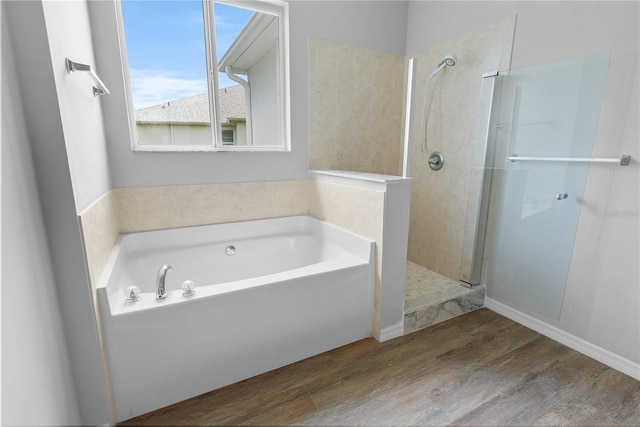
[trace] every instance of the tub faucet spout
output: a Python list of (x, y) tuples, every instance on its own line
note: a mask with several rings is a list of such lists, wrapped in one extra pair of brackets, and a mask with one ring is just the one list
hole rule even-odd
[(156, 286), (156, 299), (163, 299), (167, 297), (168, 293), (166, 287), (166, 278), (167, 272), (173, 269), (171, 265), (163, 265), (159, 270), (157, 275)]

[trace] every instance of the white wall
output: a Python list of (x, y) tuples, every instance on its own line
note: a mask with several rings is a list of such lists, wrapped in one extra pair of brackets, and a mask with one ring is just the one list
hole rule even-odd
[(115, 7), (113, 1), (90, 1), (89, 5), (97, 65), (100, 75), (113, 94), (103, 99), (104, 121), (110, 160), (111, 174), (114, 187), (164, 185), (302, 179), (307, 177), (308, 151), (308, 37), (329, 39), (394, 53), (404, 53), (407, 2), (387, 1), (351, 1), (343, 2), (307, 1), (290, 1), (290, 48), (292, 148), (291, 153), (246, 153), (228, 152), (187, 154), (157, 153), (132, 153), (130, 149), (129, 129), (127, 120), (125, 98), (115, 20)]
[[(81, 166), (85, 156), (88, 163), (95, 164), (93, 155), (81, 148), (74, 154), (74, 143), (82, 144), (95, 135), (84, 134), (79, 137), (76, 131), (90, 124), (78, 121), (87, 117), (79, 112), (77, 116), (67, 107), (74, 106), (67, 94), (59, 96), (61, 92), (75, 89), (73, 85), (55, 84), (64, 71), (64, 57), (61, 63), (59, 56), (68, 44), (58, 38), (90, 38), (90, 34), (83, 33), (81, 23), (77, 27), (79, 32), (71, 34), (60, 29), (72, 24), (74, 18), (83, 16), (74, 7), (87, 7), (81, 2), (5, 2), (9, 29), (14, 45), (14, 62), (19, 76), (9, 84), (19, 87), (24, 108), (27, 131), (30, 142), (44, 224), (66, 339), (82, 424), (105, 424), (111, 419), (91, 289), (88, 280), (77, 215), (78, 211), (76, 202), (81, 203), (94, 196), (96, 183), (104, 184), (104, 179), (98, 176), (94, 181), (94, 173), (99, 174), (101, 170), (88, 170)], [(69, 15), (49, 10), (57, 6), (63, 8)], [(91, 92), (91, 84), (81, 87)], [(50, 47), (49, 41), (59, 47)], [(69, 49), (75, 44), (69, 40)], [(79, 74), (68, 77), (84, 77)], [(70, 147), (66, 145), (68, 136)]]
[(61, 117), (75, 200), (79, 212), (111, 188), (109, 169), (102, 118), (101, 98), (93, 95), (93, 81), (86, 72), (75, 72), (69, 75), (65, 66), (65, 58), (89, 65), (99, 74), (100, 70), (95, 67), (92, 42), (92, 35), (89, 20), (87, 5), (84, 1), (43, 1), (43, 7), (46, 21), (51, 60), (57, 89), (59, 110)]
[[(635, 160), (628, 168), (605, 166), (591, 166), (589, 174), (560, 321), (539, 319), (558, 329), (611, 352), (617, 357), (640, 364), (640, 311), (638, 258), (638, 194), (640, 190), (638, 164), (638, 103), (639, 3), (635, 2), (410, 2), (406, 49), (408, 55), (517, 14), (517, 20), (512, 62), (512, 69), (610, 50), (612, 54), (593, 153), (597, 157), (613, 157), (623, 154), (631, 154)], [(617, 216), (613, 213), (631, 213), (626, 216)]]
[[(580, 241), (576, 241), (570, 279), (564, 306), (565, 313), (563, 320), (572, 330), (603, 347), (636, 363), (640, 363), (640, 274), (639, 270), (640, 250), (639, 246), (640, 168), (640, 132), (639, 128), (640, 106), (638, 78), (630, 89), (632, 95), (622, 132), (619, 152), (632, 155), (633, 163), (629, 168), (615, 167), (612, 180), (601, 182), (611, 186), (596, 194), (599, 189), (594, 185), (588, 188), (593, 197), (602, 197), (601, 206), (603, 211), (584, 213), (580, 225)], [(578, 256), (585, 246), (596, 250), (594, 263), (581, 265), (576, 262)], [(600, 177), (592, 173), (591, 182), (596, 182)], [(602, 226), (591, 228), (592, 221)]]
[[(2, 401), (0, 422), (5, 425), (79, 425), (81, 422), (57, 294), (38, 191), (23, 107), (16, 80), (15, 61), (6, 19), (7, 13), (2, 13), (2, 179), (2, 310)], [(0, 3), (0, 11), (4, 11), (7, 2)]]

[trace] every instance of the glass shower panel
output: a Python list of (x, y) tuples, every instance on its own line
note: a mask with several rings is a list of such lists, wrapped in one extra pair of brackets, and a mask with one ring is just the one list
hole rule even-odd
[(609, 52), (584, 57), (513, 70), (502, 78), (502, 92), (496, 136), (496, 156), (494, 162), (493, 188), (490, 208), (489, 231), (485, 256), (487, 295), (498, 301), (552, 318), (559, 319), (588, 170), (588, 163), (576, 163), (552, 161), (509, 161), (508, 156), (533, 157), (590, 157), (598, 120), (609, 60)]

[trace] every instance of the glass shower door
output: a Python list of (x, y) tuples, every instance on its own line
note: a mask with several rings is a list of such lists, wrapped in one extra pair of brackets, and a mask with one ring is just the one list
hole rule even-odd
[[(590, 158), (594, 140), (609, 61), (609, 52), (514, 70), (501, 78), (502, 87), (496, 131), (494, 168), (485, 257), (487, 294), (492, 299), (555, 319), (559, 319), (571, 259), (589, 164), (563, 161), (554, 161), (548, 158)], [(518, 161), (517, 157), (533, 157), (531, 161)]]

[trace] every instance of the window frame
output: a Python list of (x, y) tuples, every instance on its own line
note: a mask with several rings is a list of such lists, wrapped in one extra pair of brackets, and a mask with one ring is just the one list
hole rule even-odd
[[(291, 152), (290, 107), (289, 32), (289, 6), (287, 1), (281, 0), (202, 0), (203, 8), (203, 20), (205, 43), (205, 51), (207, 68), (212, 140), (210, 145), (179, 145), (139, 144), (135, 116), (129, 64), (125, 35), (123, 14), (121, 0), (116, 0), (116, 11), (118, 28), (120, 53), (126, 100), (127, 119), (129, 123), (130, 145), (132, 152), (164, 152), (168, 153), (187, 152)], [(280, 144), (259, 146), (249, 145), (240, 146), (223, 144), (218, 96), (213, 96), (219, 93), (216, 56), (214, 2), (226, 4), (278, 16), (279, 33), (278, 44), (279, 56), (278, 61), (279, 113)]]
[[(221, 129), (222, 136), (221, 139), (223, 145), (234, 145), (234, 144), (236, 140), (236, 131), (233, 129)], [(228, 140), (225, 144), (224, 136), (224, 132), (230, 132), (231, 134), (231, 141), (229, 144)]]

